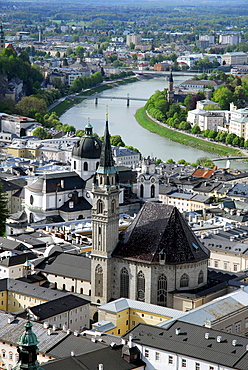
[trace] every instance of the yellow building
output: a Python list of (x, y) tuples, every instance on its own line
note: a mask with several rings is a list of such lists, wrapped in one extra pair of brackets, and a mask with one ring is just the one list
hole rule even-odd
[(99, 317), (99, 322), (93, 325), (93, 327), (100, 331), (104, 331), (107, 333), (117, 335), (122, 335), (126, 333), (126, 331), (132, 328), (139, 323), (144, 323), (153, 325), (157, 325), (163, 322), (172, 318), (177, 319), (185, 314), (181, 311), (169, 308), (146, 303), (125, 298), (121, 298), (114, 301), (108, 303), (99, 307), (98, 311)]
[(27, 147), (23, 144), (13, 144), (13, 145), (8, 147), (7, 150), (7, 154), (14, 157), (23, 158), (36, 159), (38, 155), (38, 147), (33, 148)]
[(54, 299), (59, 298), (65, 295), (65, 293), (50, 289), (39, 286), (35, 284), (30, 284), (14, 279), (7, 278), (0, 280), (0, 310), (7, 311), (13, 313), (24, 309), (28, 307), (32, 307), (49, 301)]

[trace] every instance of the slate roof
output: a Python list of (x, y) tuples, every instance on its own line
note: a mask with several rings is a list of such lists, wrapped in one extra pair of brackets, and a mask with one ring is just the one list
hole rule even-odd
[(37, 257), (34, 253), (30, 252), (26, 252), (28, 253), (24, 253), (0, 259), (0, 265), (3, 266), (9, 267), (18, 265), (23, 264), (24, 264), (26, 260), (32, 260), (37, 258)]
[(62, 205), (59, 209), (60, 210), (66, 212), (71, 212), (80, 211), (89, 210), (93, 207), (92, 206), (84, 197), (78, 197), (78, 201), (76, 204), (75, 201), (72, 209), (69, 205), (71, 200), (70, 199)]
[(67, 369), (79, 370), (98, 369), (99, 364), (103, 364), (103, 370), (123, 370), (136, 369), (144, 363), (140, 361), (135, 365), (128, 362), (122, 358), (122, 346), (118, 346), (113, 348), (109, 347), (100, 349), (96, 352), (96, 351), (81, 355), (77, 356), (72, 356), (61, 360), (57, 360), (49, 361), (41, 366), (46, 370), (69, 370)]
[(119, 242), (111, 256), (139, 260), (150, 262), (159, 262), (159, 255), (164, 254), (166, 264), (178, 264), (203, 260), (208, 259), (210, 253), (207, 248), (202, 245), (190, 228), (176, 207), (150, 202), (146, 202), (130, 226), (121, 233)]
[(63, 253), (59, 254), (54, 254), (44, 260), (34, 268), (38, 270), (55, 275), (64, 276), (78, 279), (87, 281), (91, 281), (91, 260), (88, 258), (79, 255), (75, 255), (67, 253)]
[[(167, 329), (145, 324), (139, 324), (125, 334), (124, 338), (128, 339), (129, 334), (133, 334), (133, 342), (145, 346), (162, 350), (205, 361), (211, 364), (218, 364), (225, 367), (243, 370), (247, 370), (247, 362), (243, 361), (243, 356), (247, 356), (247, 352), (246, 347), (248, 343), (248, 339), (243, 337), (217, 330), (207, 328), (192, 324), (180, 321), (176, 321)], [(217, 336), (221, 336), (221, 340), (219, 344), (217, 341)], [(233, 340), (237, 340), (237, 344), (235, 347), (232, 343)], [(180, 328), (180, 334), (176, 335), (176, 329)], [(205, 333), (209, 333), (209, 339), (205, 339)]]
[(6, 279), (0, 279), (0, 291), (6, 291), (6, 290), (25, 295), (49, 301), (53, 300), (57, 298), (65, 296), (69, 294), (61, 291), (60, 291), (42, 287), (35, 284), (30, 284), (17, 280), (9, 278), (4, 278)]
[[(32, 192), (41, 193), (51, 193), (69, 191), (67, 190), (83, 189), (85, 186), (85, 181), (78, 176), (75, 172), (61, 172), (57, 173), (51, 173), (40, 176), (37, 178), (30, 184), (25, 187)], [(62, 188), (61, 184), (61, 180), (65, 181)]]
[(69, 294), (69, 295), (55, 299), (51, 302), (42, 303), (42, 304), (32, 307), (29, 308), (29, 311), (41, 321), (64, 312), (90, 303), (90, 301), (84, 299), (71, 294)]
[[(17, 346), (20, 336), (24, 332), (26, 320), (20, 317), (16, 318), (10, 314), (5, 313), (0, 311), (0, 337), (2, 342), (6, 342)], [(44, 329), (42, 324), (34, 322), (32, 330), (36, 334), (39, 341), (38, 347), (40, 353), (45, 353), (51, 348), (62, 341), (62, 340), (68, 336), (67, 332), (59, 331), (53, 332), (52, 335), (48, 335), (48, 331)], [(9, 325), (8, 321), (9, 317), (12, 321)]]

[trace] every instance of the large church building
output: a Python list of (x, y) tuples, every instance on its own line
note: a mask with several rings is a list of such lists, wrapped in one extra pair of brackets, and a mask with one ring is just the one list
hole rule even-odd
[(119, 235), (118, 227), (119, 217), (119, 187), (118, 178), (114, 165), (110, 143), (110, 138), (107, 121), (102, 147), (99, 166), (94, 177), (92, 194), (93, 194), (92, 218), (93, 226), (93, 244), (91, 258), (91, 269), (92, 303), (103, 305), (111, 300), (123, 297), (163, 306), (174, 307), (173, 298), (173, 293), (194, 290), (204, 286), (207, 282), (207, 271), (209, 252), (196, 237), (176, 207), (169, 206), (154, 202), (146, 202), (130, 226)]

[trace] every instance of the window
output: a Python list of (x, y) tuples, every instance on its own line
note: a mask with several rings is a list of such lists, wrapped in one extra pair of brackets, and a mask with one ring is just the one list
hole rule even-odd
[(184, 273), (181, 277), (180, 282), (180, 287), (188, 287), (189, 285), (189, 279), (188, 275)]
[(13, 353), (11, 352), (9, 352), (9, 360), (13, 360)]
[(2, 357), (5, 358), (6, 358), (6, 351), (4, 350), (2, 350)]
[(228, 327), (227, 326), (225, 331), (228, 333), (232, 333), (232, 325)]
[(199, 273), (198, 278), (198, 284), (199, 284), (203, 283), (204, 277), (202, 269)]
[(226, 270), (228, 265), (227, 262), (224, 262), (224, 269)]
[(132, 326), (135, 326), (135, 321), (132, 321)]
[(238, 267), (237, 264), (234, 264), (233, 266), (233, 270), (236, 271), (238, 271)]
[(116, 211), (116, 201), (114, 200), (112, 200), (111, 205), (111, 212), (114, 214)]
[(144, 301), (145, 299), (145, 277), (143, 272), (141, 271), (140, 271), (137, 276), (137, 300), (140, 301)]
[(173, 364), (173, 356), (170, 356), (169, 354), (168, 358), (168, 362), (169, 364)]
[(186, 366), (186, 359), (182, 359), (182, 367), (186, 368), (187, 364)]
[(88, 163), (86, 162), (84, 162), (84, 171), (88, 171)]
[(200, 363), (196, 362), (195, 365), (195, 370), (200, 370)]
[(155, 352), (155, 361), (159, 361), (160, 359), (160, 353), (159, 352)]
[(145, 358), (149, 358), (149, 350), (147, 349), (145, 349)]
[(218, 261), (214, 261), (214, 267), (217, 268), (218, 268)]
[(167, 304), (167, 279), (165, 275), (163, 274), (159, 276), (157, 286), (157, 304), (161, 306), (166, 306)]
[(127, 270), (124, 266), (124, 268), (122, 268), (120, 275), (120, 296), (124, 298), (129, 298), (129, 275)]
[(155, 196), (155, 188), (154, 183), (151, 187), (151, 198), (154, 198)]
[(100, 200), (98, 200), (97, 203), (97, 213), (99, 214), (103, 213), (103, 202)]
[(241, 331), (241, 322), (237, 322), (239, 323), (235, 323), (235, 332), (237, 333)]
[(95, 270), (95, 295), (99, 297), (102, 297), (103, 295), (103, 271), (102, 267), (98, 264)]
[(213, 366), (209, 366), (209, 370), (214, 370), (214, 367)]
[(120, 329), (118, 329), (118, 334), (120, 334)]

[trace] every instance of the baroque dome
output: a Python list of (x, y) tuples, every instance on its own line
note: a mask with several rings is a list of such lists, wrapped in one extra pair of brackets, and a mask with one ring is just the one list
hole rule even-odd
[(85, 128), (85, 135), (79, 140), (75, 144), (72, 150), (72, 157), (75, 158), (96, 159), (100, 158), (102, 144), (101, 140), (96, 137), (92, 134), (92, 127), (89, 123)]

